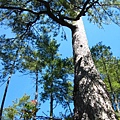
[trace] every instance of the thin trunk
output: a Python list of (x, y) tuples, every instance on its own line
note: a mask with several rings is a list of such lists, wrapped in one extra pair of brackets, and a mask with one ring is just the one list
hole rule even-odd
[[(53, 74), (53, 67), (54, 67), (52, 63), (51, 65), (51, 70), (52, 76), (51, 77), (52, 79), (50, 89), (51, 87), (50, 100), (50, 120), (53, 120), (53, 101), (54, 103), (53, 94), (53, 89), (52, 91), (53, 87), (53, 79), (54, 81)], [(54, 56), (53, 51), (50, 52), (52, 53), (51, 56), (52, 62), (54, 60)]]
[[(50, 98), (50, 120), (53, 120), (53, 93), (51, 91)], [(53, 85), (52, 83), (51, 87), (51, 89)]]
[[(103, 57), (102, 55), (102, 60), (105, 72), (106, 72), (106, 74), (108, 81), (110, 89), (110, 92), (112, 93), (113, 99), (114, 104), (115, 102), (115, 96), (111, 82), (110, 77), (108, 73), (107, 67), (105, 62), (103, 58)], [(112, 101), (112, 100), (111, 99), (111, 101)]]
[(72, 29), (72, 38), (73, 36), (72, 43), (73, 47), (74, 63), (74, 105), (74, 120), (116, 120), (114, 110), (113, 110), (111, 102), (105, 85), (101, 79), (99, 74), (95, 66), (91, 56), (90, 50), (88, 46), (87, 40), (83, 24), (82, 19), (80, 19), (74, 23), (74, 29)]
[[(38, 100), (38, 70), (36, 70), (36, 77), (35, 90), (35, 96), (36, 106), (35, 104), (36, 109), (37, 110)], [(33, 120), (36, 120), (36, 115), (37, 111), (36, 111), (35, 112), (33, 118)]]
[(118, 60), (116, 60), (116, 64), (115, 62), (117, 68), (116, 71), (116, 77), (118, 82), (120, 83), (119, 72), (118, 73), (119, 67)]
[(71, 118), (73, 114), (72, 115), (72, 111), (69, 103), (68, 101), (67, 103), (70, 113)]
[[(7, 93), (9, 84), (11, 79), (11, 75), (12, 76), (15, 65), (16, 61), (14, 59), (12, 66), (10, 74), (7, 80), (7, 81), (4, 93), (1, 105), (0, 114), (0, 120), (2, 120), (2, 116), (4, 105), (6, 98)], [(17, 56), (18, 51), (17, 49), (16, 54)]]
[(10, 74), (7, 81), (4, 93), (1, 105), (0, 114), (0, 120), (2, 120), (2, 116), (4, 104), (5, 102), (8, 89), (8, 88), (12, 74)]
[(36, 80), (35, 93), (35, 99), (37, 103), (38, 100), (38, 71), (36, 71)]

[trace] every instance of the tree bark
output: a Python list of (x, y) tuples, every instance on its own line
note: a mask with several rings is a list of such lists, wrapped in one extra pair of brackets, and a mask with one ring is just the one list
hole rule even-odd
[(4, 104), (6, 99), (6, 96), (8, 91), (8, 87), (11, 79), (12, 73), (11, 73), (8, 78), (5, 89), (2, 101), (0, 111), (0, 120), (2, 120), (2, 116)]
[(87, 38), (85, 32), (83, 23), (82, 18), (79, 20), (74, 22), (74, 29), (72, 29), (72, 43), (73, 47), (74, 65), (74, 99), (74, 120), (116, 120), (115, 114), (110, 100), (109, 95), (106, 89), (106, 87), (102, 80), (101, 79), (99, 74), (95, 66), (91, 56), (90, 50), (88, 46)]

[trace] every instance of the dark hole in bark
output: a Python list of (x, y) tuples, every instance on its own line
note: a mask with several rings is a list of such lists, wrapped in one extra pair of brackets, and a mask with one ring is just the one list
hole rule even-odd
[(83, 45), (80, 45), (80, 47), (83, 47)]

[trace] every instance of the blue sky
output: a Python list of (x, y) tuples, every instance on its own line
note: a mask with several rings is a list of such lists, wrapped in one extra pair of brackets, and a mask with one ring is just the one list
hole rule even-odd
[[(104, 29), (101, 29), (99, 28), (95, 25), (93, 23), (89, 23), (86, 18), (83, 18), (86, 32), (88, 40), (89, 46), (91, 47), (101, 41), (103, 41), (103, 44), (110, 46), (114, 56), (120, 57), (120, 27), (119, 27), (113, 23), (109, 25), (104, 25)], [(5, 107), (11, 105), (13, 100), (14, 100), (21, 97), (26, 93), (32, 96), (34, 95), (34, 80), (32, 79), (30, 75), (27, 76), (23, 76), (22, 74), (16, 73), (18, 74), (13, 75), (11, 80), (7, 95), (7, 97), (5, 103)], [(71, 31), (69, 29), (65, 28), (65, 30), (67, 34), (67, 41), (59, 41), (61, 44), (60, 49), (60, 53), (64, 56), (62, 57), (67, 57), (72, 56), (71, 33)], [(5, 86), (5, 84), (0, 87), (0, 104), (1, 102)], [(7, 34), (8, 36), (12, 34), (9, 33), (11, 32), (6, 29), (0, 28), (0, 34), (8, 33)], [(44, 104), (43, 108), (42, 106), (42, 112), (43, 110), (46, 114), (49, 113), (45, 110), (48, 110), (48, 104)], [(56, 112), (59, 110), (55, 110)]]

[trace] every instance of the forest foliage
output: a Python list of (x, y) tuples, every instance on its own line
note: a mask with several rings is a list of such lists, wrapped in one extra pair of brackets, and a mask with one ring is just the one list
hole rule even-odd
[[(3, 83), (7, 76), (9, 78), (17, 72), (15, 71), (32, 73), (36, 78), (43, 86), (44, 91), (42, 94), (42, 100), (46, 100), (46, 99), (50, 98), (50, 94), (56, 96), (55, 101), (63, 103), (63, 99), (68, 102), (71, 97), (62, 95), (62, 97), (58, 97), (54, 94), (54, 90), (58, 91), (57, 90), (57, 86), (64, 90), (65, 94), (71, 95), (72, 87), (73, 84), (69, 81), (69, 74), (72, 74), (72, 67), (71, 69), (72, 64), (71, 59), (67, 58), (63, 59), (57, 54), (58, 44), (54, 40), (50, 41), (48, 40), (48, 36), (43, 34), (49, 33), (54, 39), (60, 32), (62, 39), (66, 39), (66, 34), (62, 26), (65, 26), (73, 30), (73, 22), (79, 20), (82, 16), (86, 16), (90, 22), (96, 23), (100, 26), (105, 23), (105, 24), (109, 24), (111, 21), (115, 23), (120, 26), (120, 17), (119, 19), (120, 11), (120, 1), (118, 0), (86, 0), (5, 0), (0, 0), (0, 26), (10, 28), (11, 32), (12, 32), (13, 36), (9, 36), (3, 35), (0, 36), (0, 55), (3, 67), (2, 68), (1, 80)], [(119, 92), (118, 91), (119, 86), (118, 82), (113, 82), (116, 81), (114, 76), (118, 77), (117, 81), (119, 81), (119, 70), (117, 70), (119, 65), (119, 60), (109, 55), (108, 54), (109, 58), (100, 56), (100, 61), (96, 61), (100, 64), (104, 64), (104, 71), (103, 68), (99, 68), (102, 77), (105, 78), (105, 81), (109, 80), (109, 84), (106, 84), (109, 91)], [(106, 60), (110, 60), (110, 63), (117, 63), (111, 67), (111, 64), (106, 64)], [(111, 74), (111, 69), (115, 69), (116, 71)], [(51, 55), (51, 50), (55, 51)], [(48, 49), (45, 50), (47, 44)], [(108, 76), (112, 79), (110, 81)], [(52, 49), (48, 48), (52, 46)], [(54, 56), (57, 59), (53, 59)], [(41, 79), (38, 79), (40, 75)], [(111, 82), (113, 85), (111, 88)], [(51, 91), (51, 85), (53, 89)], [(59, 71), (60, 74), (56, 73)], [(52, 74), (53, 71), (55, 75)], [(58, 83), (61, 85), (59, 87)], [(67, 91), (70, 90), (70, 93)], [(65, 89), (68, 87), (69, 89)], [(60, 68), (57, 67), (60, 66)], [(110, 69), (107, 68), (110, 67)], [(37, 92), (37, 86), (36, 89)], [(49, 78), (49, 83), (48, 81)]]
[[(47, 47), (42, 47), (45, 49), (42, 51), (46, 51), (46, 54), (42, 54), (47, 56), (44, 58), (46, 59), (46, 63), (44, 63), (45, 68), (43, 70), (43, 74), (42, 71), (41, 66), (39, 65), (40, 63), (38, 58), (36, 59), (36, 54), (38, 53), (33, 51), (31, 55), (33, 61), (34, 59), (38, 61), (31, 64), (31, 58), (27, 59), (29, 57), (23, 55), (25, 59), (23, 63), (22, 62), (23, 67), (23, 71), (29, 72), (33, 74), (35, 72), (36, 68), (35, 66), (40, 66), (36, 70), (40, 69), (40, 74), (43, 75), (38, 78), (39, 85), (38, 85), (40, 88), (41, 84), (43, 85), (41, 89), (44, 89), (39, 94), (37, 106), (35, 106), (36, 102), (35, 103), (35, 104), (32, 103), (33, 99), (30, 103), (30, 96), (25, 95), (21, 98), (14, 102), (12, 106), (8, 106), (10, 107), (4, 109), (4, 115), (8, 118), (18, 116), (22, 118), (27, 117), (28, 114), (31, 119), (33, 117), (33, 113), (32, 115), (34, 109), (38, 112), (39, 112), (41, 103), (42, 104), (46, 104), (44, 102), (47, 100), (51, 100), (51, 95), (52, 93), (55, 102), (60, 104), (62, 105), (64, 109), (71, 107), (69, 103), (73, 103), (72, 96), (72, 84), (73, 86), (72, 78), (67, 78), (70, 74), (72, 75), (73, 74), (72, 59), (62, 59), (58, 56), (60, 56), (58, 53), (59, 44), (56, 43), (56, 41), (49, 41), (48, 39), (46, 44), (45, 42), (45, 46), (47, 43)], [(100, 73), (101, 77), (105, 83), (109, 92), (113, 106), (118, 115), (119, 115), (120, 108), (119, 104), (120, 104), (119, 98), (120, 100), (120, 69), (119, 71), (120, 63), (120, 59), (114, 56), (113, 55), (109, 46), (104, 45), (100, 42), (91, 48), (91, 54), (92, 52), (93, 59), (97, 68)], [(72, 108), (70, 108), (69, 114), (72, 114)], [(40, 47), (38, 43), (37, 45), (39, 49), (40, 49)], [(53, 112), (53, 117), (55, 114), (53, 110)], [(50, 44), (48, 46), (47, 42), (48, 43)], [(54, 109), (54, 106), (51, 108)], [(33, 108), (32, 106), (31, 104), (33, 104)], [(43, 103), (41, 101), (42, 99)], [(58, 106), (59, 105), (55, 106), (58, 107)], [(23, 100), (22, 102), (20, 101)], [(23, 112), (24, 109), (24, 114)], [(60, 116), (55, 116), (58, 117)]]

